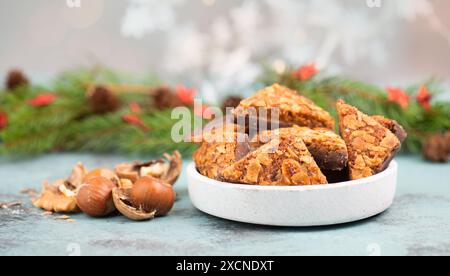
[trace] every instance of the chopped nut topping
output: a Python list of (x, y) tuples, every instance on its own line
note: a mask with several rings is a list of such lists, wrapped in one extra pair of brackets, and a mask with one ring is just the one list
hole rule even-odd
[(275, 83), (274, 85), (266, 88), (258, 92), (253, 96), (242, 101), (235, 111), (235, 114), (245, 114), (245, 110), (251, 108), (255, 108), (257, 109), (262, 108), (269, 111), (271, 110), (278, 109), (281, 123), (288, 123), (300, 126), (304, 126), (313, 128), (322, 127), (329, 129), (334, 129), (334, 119), (328, 112), (319, 107), (313, 102), (307, 98), (300, 95), (297, 92)]

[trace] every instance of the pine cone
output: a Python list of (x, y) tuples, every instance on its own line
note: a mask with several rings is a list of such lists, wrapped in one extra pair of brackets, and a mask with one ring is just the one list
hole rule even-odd
[(449, 158), (450, 150), (450, 131), (445, 132), (447, 133), (437, 134), (433, 135), (429, 137), (423, 147), (423, 155), (426, 160), (434, 162), (439, 162), (444, 163), (448, 162)]
[(222, 105), (222, 110), (225, 114), (227, 108), (234, 108), (238, 107), (240, 103), (242, 100), (243, 99), (237, 96), (231, 96), (227, 98), (226, 98)]
[(28, 79), (22, 71), (18, 70), (11, 70), (10, 72), (9, 70), (5, 83), (5, 85), (8, 90), (13, 90), (21, 86), (25, 86), (29, 84), (29, 80)]
[(165, 86), (161, 86), (163, 87), (156, 88), (154, 92), (153, 101), (153, 106), (158, 109), (161, 110), (173, 108), (181, 106), (183, 106), (183, 103), (175, 93), (169, 88)]
[(120, 99), (114, 94), (109, 90), (106, 88), (101, 86), (97, 86), (94, 91), (90, 97), (90, 104), (93, 111), (98, 114), (113, 112), (117, 111), (120, 108), (121, 104)]

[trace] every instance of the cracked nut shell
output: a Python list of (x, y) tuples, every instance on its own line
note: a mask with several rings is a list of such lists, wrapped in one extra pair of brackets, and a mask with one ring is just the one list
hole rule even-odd
[(153, 160), (143, 163), (138, 162), (130, 163), (126, 163), (120, 164), (116, 166), (115, 171), (121, 179), (127, 179), (134, 183), (141, 177), (146, 176), (150, 176), (161, 180), (172, 185), (176, 182), (182, 170), (182, 159), (181, 155), (178, 151), (176, 151), (172, 154), (174, 155), (164, 154), (164, 159)]
[(63, 180), (59, 180), (52, 184), (45, 182), (42, 192), (38, 198), (32, 201), (33, 205), (44, 210), (51, 212), (56, 212), (67, 213), (78, 212), (79, 210), (76, 203), (75, 192), (68, 189), (65, 184)]
[(150, 212), (146, 212), (142, 210), (136, 208), (132, 206), (130, 199), (131, 189), (114, 188), (112, 193), (113, 197), (114, 204), (118, 211), (123, 215), (128, 218), (132, 220), (139, 221), (152, 220), (155, 216), (156, 211)]

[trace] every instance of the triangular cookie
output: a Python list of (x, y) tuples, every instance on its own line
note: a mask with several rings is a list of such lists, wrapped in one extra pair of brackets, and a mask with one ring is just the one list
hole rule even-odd
[(264, 144), (277, 137), (290, 136), (297, 136), (301, 138), (305, 144), (307, 148), (314, 158), (319, 167), (323, 170), (339, 171), (344, 169), (347, 165), (348, 155), (346, 144), (340, 136), (334, 132), (330, 130), (322, 128), (313, 129), (295, 126), (290, 128), (283, 128), (276, 130), (269, 130), (260, 133), (251, 140), (252, 147), (256, 148)]
[(326, 111), (307, 98), (300, 95), (297, 92), (278, 84), (275, 84), (271, 86), (259, 91), (251, 97), (242, 101), (236, 109), (234, 113), (237, 116), (250, 116), (254, 113), (250, 109), (255, 108), (258, 116), (259, 116), (260, 110), (267, 110), (268, 118), (263, 118), (270, 121), (271, 110), (278, 109), (280, 125), (293, 125), (304, 126), (313, 128), (320, 127), (330, 129), (334, 129), (334, 118)]
[(324, 176), (306, 147), (301, 138), (293, 136), (283, 137), (274, 139), (251, 153), (239, 161), (223, 170), (221, 176), (221, 180), (236, 183), (269, 186), (295, 186), (306, 185), (327, 184), (326, 176)]
[(394, 157), (400, 148), (401, 144), (399, 140), (390, 130), (386, 128), (373, 118), (363, 113), (356, 108), (345, 103), (341, 100), (337, 102), (337, 109), (339, 116), (339, 123), (341, 134), (347, 145), (349, 156), (349, 164), (350, 178), (353, 180), (368, 177), (376, 174), (388, 167), (390, 162)]
[(239, 132), (237, 126), (233, 125), (223, 125), (225, 126), (206, 133), (198, 137), (199, 141), (203, 140), (199, 149), (194, 152), (193, 159), (196, 164), (196, 166), (200, 173), (210, 178), (217, 179), (218, 176), (223, 169), (233, 164), (247, 155), (250, 151), (250, 146), (248, 136), (249, 135)]

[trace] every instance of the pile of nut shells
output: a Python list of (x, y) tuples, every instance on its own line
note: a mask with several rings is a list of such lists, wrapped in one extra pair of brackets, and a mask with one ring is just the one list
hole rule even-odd
[(92, 217), (105, 217), (115, 213), (119, 213), (132, 220), (139, 221), (149, 220), (159, 216), (163, 216), (169, 213), (174, 204), (176, 196), (173, 186), (182, 171), (182, 158), (180, 152), (175, 152), (171, 155), (165, 154), (163, 158), (146, 162), (125, 163), (116, 166), (114, 170), (100, 168), (88, 171), (82, 163), (78, 163), (73, 169), (71, 174), (68, 178), (57, 181), (51, 184), (46, 182), (41, 193), (38, 198), (31, 200), (35, 206), (49, 212), (66, 213), (73, 213), (82, 212)]

